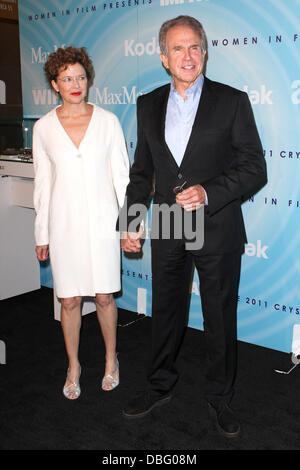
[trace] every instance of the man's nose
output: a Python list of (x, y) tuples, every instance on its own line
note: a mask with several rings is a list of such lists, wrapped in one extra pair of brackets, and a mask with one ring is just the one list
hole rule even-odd
[(190, 49), (189, 48), (185, 48), (187, 49), (184, 49), (184, 59), (188, 60), (191, 59)]

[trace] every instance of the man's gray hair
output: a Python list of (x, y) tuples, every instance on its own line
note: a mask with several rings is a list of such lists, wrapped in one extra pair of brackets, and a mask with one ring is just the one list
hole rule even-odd
[(159, 34), (159, 43), (160, 49), (162, 54), (167, 57), (166, 35), (170, 28), (177, 26), (188, 26), (194, 30), (198, 34), (200, 39), (201, 50), (203, 54), (207, 49), (207, 40), (206, 35), (204, 29), (202, 25), (199, 21), (192, 17), (186, 15), (182, 15), (167, 21), (163, 23), (160, 29)]

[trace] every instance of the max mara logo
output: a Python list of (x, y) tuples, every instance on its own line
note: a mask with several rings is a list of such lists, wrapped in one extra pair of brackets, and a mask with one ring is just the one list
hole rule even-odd
[(136, 86), (132, 86), (129, 90), (126, 86), (122, 86), (122, 90), (117, 93), (111, 92), (107, 86), (102, 90), (95, 88), (96, 96), (96, 104), (101, 104), (110, 105), (119, 104), (123, 105), (128, 104), (136, 104), (137, 97), (143, 93), (136, 91)]

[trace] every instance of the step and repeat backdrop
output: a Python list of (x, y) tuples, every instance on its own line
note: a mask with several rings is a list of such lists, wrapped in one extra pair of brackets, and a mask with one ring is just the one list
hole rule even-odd
[[(293, 326), (300, 322), (300, 79), (300, 0), (134, 0), (56, 1), (19, 0), (19, 19), (24, 119), (32, 122), (59, 104), (51, 90), (47, 87), (43, 72), (43, 66), (50, 52), (69, 45), (86, 47), (94, 63), (96, 77), (89, 94), (90, 101), (115, 113), (121, 122), (132, 162), (136, 143), (136, 101), (138, 96), (170, 81), (159, 60), (158, 29), (164, 21), (182, 14), (194, 16), (202, 22), (208, 36), (208, 58), (206, 74), (211, 79), (225, 83), (247, 92), (251, 101), (267, 162), (269, 182), (261, 191), (243, 205), (248, 241), (243, 259), (238, 308), (238, 338), (243, 341), (287, 352), (291, 351)], [(122, 291), (116, 301), (121, 308), (151, 315), (151, 286), (150, 243), (146, 238), (142, 257), (130, 258), (125, 255), (122, 260)], [(189, 327), (203, 329), (198, 277), (195, 272), (191, 290)], [(41, 266), (41, 284), (52, 286), (50, 266)]]

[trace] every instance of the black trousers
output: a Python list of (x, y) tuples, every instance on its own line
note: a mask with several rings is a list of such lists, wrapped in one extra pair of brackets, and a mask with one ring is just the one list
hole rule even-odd
[(200, 290), (208, 361), (206, 373), (207, 380), (206, 399), (218, 409), (229, 403), (233, 395), (237, 361), (237, 321), (236, 317), (241, 258), (240, 251), (227, 253), (219, 255), (202, 255), (200, 251), (187, 251), (184, 242), (180, 240), (152, 240), (152, 346), (150, 367), (148, 377), (152, 393), (163, 394), (169, 392), (174, 386), (178, 378), (178, 374), (175, 363), (182, 340), (185, 329), (190, 296), (190, 288), (192, 279), (193, 263), (197, 269), (200, 283)]

